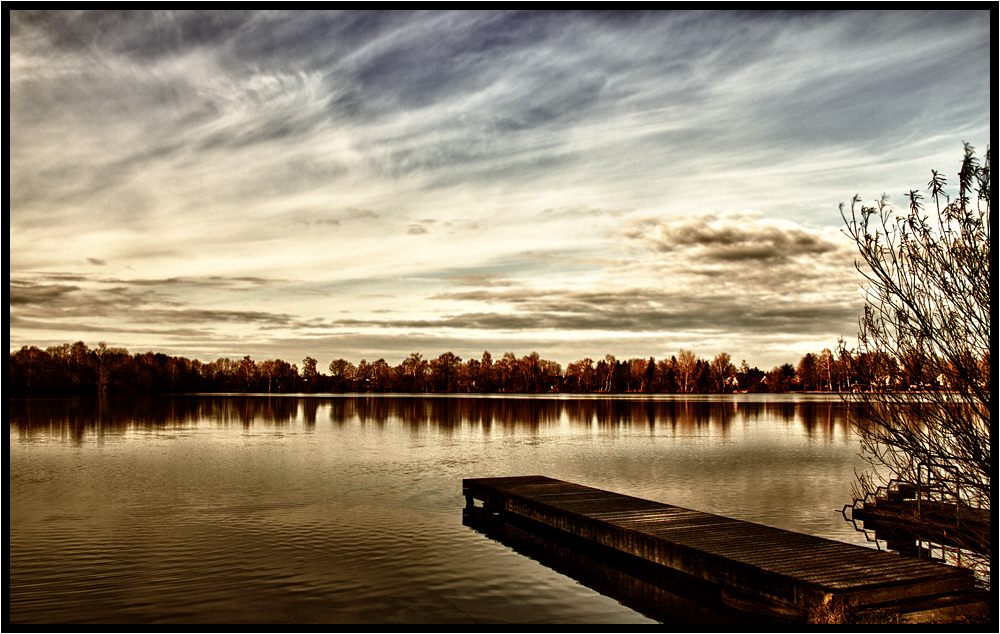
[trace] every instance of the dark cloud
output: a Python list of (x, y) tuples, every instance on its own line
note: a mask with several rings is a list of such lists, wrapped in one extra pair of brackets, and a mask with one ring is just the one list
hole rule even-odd
[(269, 327), (292, 327), (302, 324), (300, 320), (290, 315), (261, 311), (239, 310), (203, 309), (194, 308), (178, 309), (151, 309), (147, 308), (133, 315), (136, 321), (144, 321), (150, 323), (175, 323), (182, 324), (201, 323), (205, 324), (212, 323), (252, 324)]
[(113, 318), (119, 321), (125, 320), (134, 324), (206, 324), (213, 323), (246, 324), (268, 327), (296, 327), (309, 322), (289, 315), (256, 310), (235, 310), (192, 308), (186, 302), (173, 299), (162, 291), (196, 287), (218, 291), (238, 291), (253, 287), (268, 286), (273, 282), (254, 277), (175, 278), (159, 280), (88, 280), (86, 286), (26, 281), (10, 281), (10, 319), (32, 320), (49, 324), (49, 330), (62, 321), (75, 324), (85, 323), (89, 319)]
[(88, 257), (87, 260), (90, 263), (96, 266), (104, 266), (106, 265), (106, 261), (102, 259)]
[(44, 305), (57, 303), (79, 290), (80, 287), (74, 285), (54, 284), (36, 284), (25, 282), (9, 281), (9, 306)]
[[(172, 324), (193, 326), (199, 325), (237, 324), (268, 328), (294, 328), (310, 324), (290, 315), (263, 311), (160, 307), (150, 306), (146, 298), (113, 290), (102, 294), (77, 294), (70, 303), (65, 296), (53, 297), (47, 303), (34, 296), (30, 302), (19, 302), (19, 307), (30, 305), (47, 308), (43, 310), (11, 312), (11, 320), (18, 325), (34, 324), (43, 329), (136, 332), (164, 332), (162, 326)], [(98, 324), (92, 320), (113, 318), (117, 325)], [(149, 329), (148, 325), (156, 325), (154, 329)]]
[[(63, 339), (37, 340), (32, 343), (41, 347), (65, 343), (67, 339), (78, 339), (86, 334), (95, 333), (103, 339), (118, 337), (125, 335), (148, 335), (180, 340), (194, 347), (199, 340), (211, 341), (217, 338), (217, 334), (210, 328), (149, 326), (120, 324), (112, 328), (83, 320), (63, 319), (32, 319), (16, 316), (11, 318), (10, 326), (19, 329), (28, 329), (38, 332), (63, 332), (68, 334)], [(162, 346), (158, 346), (156, 352), (166, 352)], [(218, 345), (216, 341), (213, 345)]]
[(822, 232), (791, 224), (764, 220), (753, 214), (704, 214), (699, 216), (667, 218), (649, 218), (631, 221), (622, 232), (626, 237), (656, 251), (665, 252), (686, 251), (688, 255), (702, 260), (728, 262), (755, 261), (763, 263), (797, 258), (801, 256), (816, 256), (841, 250), (844, 246), (834, 242)]
[(10, 281), (10, 318), (18, 317), (51, 320), (79, 317), (93, 317), (124, 316), (127, 311), (148, 296), (141, 293), (130, 293), (123, 287), (111, 287), (96, 292), (82, 285), (68, 285), (22, 281)]
[(423, 226), (419, 225), (409, 225), (407, 232), (410, 235), (417, 235), (428, 234), (429, 232), (427, 228)]
[(424, 330), (441, 328), (508, 332), (551, 331), (568, 332), (593, 331), (645, 333), (690, 331), (724, 333), (743, 333), (812, 335), (847, 331), (857, 322), (858, 306), (842, 297), (815, 298), (805, 304), (799, 299), (768, 295), (753, 297), (720, 293), (708, 295), (640, 289), (626, 289), (605, 292), (583, 291), (549, 291), (517, 289), (505, 291), (471, 291), (435, 295), (434, 299), (481, 302), (512, 307), (510, 312), (472, 312), (449, 315), (434, 319), (365, 321), (348, 319), (330, 321), (330, 326), (349, 328), (369, 327)]

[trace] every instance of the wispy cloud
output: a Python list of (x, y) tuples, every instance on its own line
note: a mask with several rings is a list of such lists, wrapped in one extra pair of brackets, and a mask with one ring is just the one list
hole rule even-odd
[(690, 346), (697, 332), (716, 332), (704, 345), (741, 345), (753, 339), (765, 360), (852, 328), (858, 301), (849, 248), (837, 235), (837, 203), (854, 195), (896, 197), (928, 181), (929, 169), (956, 170), (963, 139), (984, 150), (991, 135), (991, 37), (989, 11), (769, 13), (713, 12), (90, 12), (12, 11), (9, 17), (9, 161), (11, 346), (34, 343), (36, 321), (70, 324), (111, 341), (148, 347), (177, 342), (139, 334), (156, 318), (175, 326), (190, 318), (199, 355), (232, 348), (230, 338), (254, 349), (295, 341), (378, 341), (451, 342), (460, 330), (467, 341), (516, 341), (570, 350), (569, 339), (629, 346), (631, 340)]

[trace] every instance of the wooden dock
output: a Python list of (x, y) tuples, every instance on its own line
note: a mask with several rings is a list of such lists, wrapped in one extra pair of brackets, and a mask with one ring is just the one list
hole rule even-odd
[(744, 604), (754, 611), (773, 609), (773, 614), (810, 622), (840, 622), (849, 611), (882, 608), (923, 615), (923, 620), (990, 613), (986, 593), (975, 590), (975, 578), (969, 570), (687, 509), (540, 476), (466, 479), (462, 482), (468, 510), (524, 519), (591, 543), (645, 560), (719, 587), (732, 605)]

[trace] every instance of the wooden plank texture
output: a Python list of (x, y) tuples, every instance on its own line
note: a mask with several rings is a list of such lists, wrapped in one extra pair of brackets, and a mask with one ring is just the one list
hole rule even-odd
[(463, 479), (463, 489), (469, 507), (481, 500), (486, 509), (502, 514), (511, 513), (585, 539), (762, 600), (793, 607), (807, 614), (886, 602), (968, 590), (974, 586), (974, 578), (969, 570), (932, 562), (651, 501), (540, 476)]

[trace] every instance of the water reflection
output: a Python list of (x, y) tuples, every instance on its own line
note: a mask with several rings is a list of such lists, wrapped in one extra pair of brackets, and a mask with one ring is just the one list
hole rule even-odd
[(478, 507), (465, 507), (463, 511), (463, 524), (510, 548), (603, 594), (611, 597), (651, 619), (670, 624), (771, 624), (790, 620), (782, 614), (772, 611), (766, 614), (737, 609), (727, 604), (720, 586), (625, 553), (577, 537), (515, 515), (502, 519)]
[(22, 400), (8, 400), (9, 421), (24, 440), (42, 434), (83, 442), (90, 434), (98, 438), (134, 429), (181, 428), (212, 420), (214, 425), (250, 427), (254, 425), (288, 426), (299, 420), (307, 430), (314, 428), (324, 409), (326, 419), (338, 427), (351, 423), (381, 427), (398, 423), (414, 431), (430, 427), (443, 431), (460, 428), (534, 432), (563, 425), (609, 431), (619, 428), (641, 429), (702, 430), (725, 435), (735, 422), (752, 422), (765, 418), (789, 425), (799, 424), (809, 436), (827, 439), (846, 430), (845, 405), (837, 399), (796, 400), (742, 399), (574, 398), (376, 396), (313, 397), (240, 395), (236, 396), (148, 396)]
[[(208, 419), (221, 426), (239, 425), (247, 428), (258, 423), (280, 426), (288, 425), (298, 417), (302, 399), (260, 397), (146, 396), (115, 396), (92, 398), (7, 400), (10, 425), (16, 426), (20, 439), (27, 440), (42, 434), (83, 443), (90, 435), (100, 439), (109, 434), (120, 434), (131, 430), (174, 429), (190, 427)], [(314, 422), (317, 405), (305, 404), (306, 421), (311, 411)]]
[(9, 608), (14, 622), (272, 622), (280, 617), (290, 622), (438, 622), (485, 623), (594, 622), (623, 623), (641, 615), (461, 525), (461, 479), (538, 473), (599, 488), (834, 539), (864, 541), (840, 515), (857, 464), (857, 448), (837, 399), (802, 397), (528, 397), (191, 395), (76, 399), (9, 400)]

